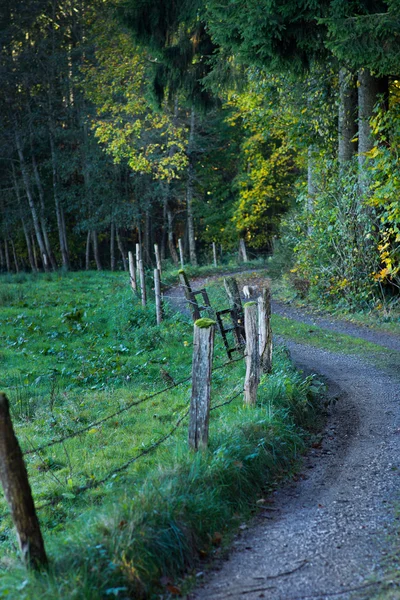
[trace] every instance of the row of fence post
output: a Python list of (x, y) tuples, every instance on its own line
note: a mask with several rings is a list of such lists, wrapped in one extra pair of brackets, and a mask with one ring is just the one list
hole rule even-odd
[[(206, 447), (208, 443), (208, 435), (209, 417), (211, 402), (211, 380), (216, 321), (205, 318), (195, 320), (193, 336), (192, 385), (191, 401), (189, 416), (189, 428), (188, 437), (189, 447), (195, 450)], [(243, 389), (245, 404), (255, 406), (257, 398), (257, 393), (261, 375), (270, 372), (272, 367), (272, 335), (270, 318), (271, 314), (271, 298), (269, 288), (264, 288), (257, 302), (249, 302), (244, 305), (244, 324), (246, 341), (245, 352), (246, 371)], [(234, 285), (230, 282), (230, 290), (234, 289)]]

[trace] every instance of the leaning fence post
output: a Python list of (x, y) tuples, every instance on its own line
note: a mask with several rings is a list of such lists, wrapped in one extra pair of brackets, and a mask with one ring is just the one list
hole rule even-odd
[(189, 282), (189, 280), (184, 270), (182, 268), (179, 272), (179, 277), (181, 285), (184, 291), (185, 297), (189, 305), (194, 321), (195, 321), (201, 317), (198, 305)]
[(48, 562), (38, 519), (36, 513), (33, 498), (23, 457), (19, 444), (14, 432), (9, 410), (9, 403), (5, 394), (0, 393), (0, 478), (16, 529), (19, 544), (25, 564), (29, 567), (36, 569), (46, 566)]
[(188, 439), (189, 447), (195, 450), (206, 447), (208, 442), (209, 416), (210, 409), (211, 379), (213, 355), (215, 330), (215, 321), (207, 318), (202, 318), (195, 321), (194, 326), (193, 363), (192, 364), (192, 386), (191, 401), (189, 415), (189, 424)]
[(249, 302), (244, 305), (244, 313), (246, 340), (246, 348), (245, 352), (246, 364), (246, 373), (244, 387), (244, 401), (248, 404), (255, 405), (257, 397), (257, 391), (260, 379), (260, 362), (258, 336), (258, 308), (256, 302)]
[(161, 276), (162, 269), (160, 253), (158, 243), (157, 245), (155, 242), (154, 247), (156, 262), (156, 267), (159, 271)]
[(136, 293), (137, 291), (136, 275), (134, 261), (133, 253), (130, 251), (128, 253), (129, 270), (131, 287), (133, 292)]
[(272, 368), (272, 340), (271, 317), (271, 294), (269, 288), (263, 288), (261, 295), (258, 299), (259, 332), (259, 344), (260, 366), (261, 373), (270, 373)]
[(157, 324), (159, 325), (163, 318), (162, 302), (161, 293), (161, 284), (160, 273), (159, 269), (154, 269), (154, 278), (155, 296), (156, 310), (156, 314)]
[(213, 256), (214, 267), (217, 267), (217, 256), (216, 243), (214, 242), (212, 242)]
[(184, 258), (183, 247), (182, 238), (180, 238), (178, 239), (178, 243), (180, 258), (181, 267), (183, 270), (184, 266)]
[(245, 331), (243, 321), (243, 308), (239, 290), (237, 282), (234, 277), (225, 277), (224, 280), (224, 285), (229, 301), (231, 308), (233, 311), (233, 317), (236, 322), (237, 328), (234, 332), (235, 341), (237, 346), (241, 345), (245, 339)]
[(146, 292), (145, 275), (143, 261), (141, 258), (139, 261), (139, 269), (140, 283), (141, 291), (142, 305), (146, 307)]

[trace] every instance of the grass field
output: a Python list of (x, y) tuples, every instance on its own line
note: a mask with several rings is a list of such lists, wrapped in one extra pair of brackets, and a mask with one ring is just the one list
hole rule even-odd
[[(2, 276), (0, 280), (0, 329), (3, 342), (0, 352), (0, 387), (9, 397), (16, 432), (22, 446), (51, 564), (49, 573), (32, 577), (18, 563), (15, 535), (4, 498), (0, 497), (0, 534), (2, 542), (0, 597), (31, 599), (129, 597), (151, 597), (176, 585), (176, 579), (195, 568), (198, 561), (210, 558), (254, 507), (257, 495), (263, 495), (291, 470), (304, 447), (304, 430), (316, 424), (318, 384), (294, 371), (284, 350), (277, 349), (273, 374), (263, 378), (259, 392), (259, 405), (252, 409), (243, 406), (241, 394), (244, 374), (244, 361), (228, 364), (222, 341), (217, 334), (213, 377), (209, 451), (196, 454), (187, 451), (187, 411), (189, 403), (192, 348), (192, 325), (188, 318), (167, 308), (165, 321), (157, 327), (153, 302), (144, 308), (134, 299), (125, 273), (86, 273)], [(218, 302), (225, 302), (218, 289)], [(234, 398), (228, 405), (216, 407)]]

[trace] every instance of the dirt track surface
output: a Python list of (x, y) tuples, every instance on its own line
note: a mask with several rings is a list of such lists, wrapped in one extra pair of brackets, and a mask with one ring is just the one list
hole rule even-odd
[[(386, 535), (396, 528), (394, 503), (399, 500), (400, 472), (400, 373), (388, 374), (356, 358), (317, 349), (310, 346), (288, 343), (294, 362), (302, 369), (322, 375), (328, 383), (330, 396), (338, 398), (331, 410), (321, 447), (312, 449), (306, 458), (298, 481), (289, 483), (273, 495), (273, 499), (249, 527), (238, 536), (228, 558), (216, 566), (190, 596), (192, 600), (257, 599), (286, 600), (372, 597), (375, 587), (374, 582), (382, 577), (382, 561), (390, 550)], [(305, 313), (276, 303), (275, 311), (292, 318), (371, 341), (394, 350), (400, 350), (400, 337)]]

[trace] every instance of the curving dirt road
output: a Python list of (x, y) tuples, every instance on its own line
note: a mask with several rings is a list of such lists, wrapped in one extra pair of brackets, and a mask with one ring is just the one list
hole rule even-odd
[[(399, 499), (400, 473), (400, 374), (383, 372), (360, 359), (288, 342), (294, 361), (299, 367), (322, 375), (329, 385), (330, 394), (338, 399), (331, 412), (320, 448), (312, 449), (304, 461), (304, 467), (298, 482), (292, 482), (274, 494), (273, 501), (236, 540), (228, 558), (213, 569), (190, 597), (194, 600), (255, 599), (285, 600), (345, 598), (358, 597), (371, 598), (382, 574), (382, 561), (390, 549), (387, 536), (395, 527), (394, 503)], [(275, 303), (274, 310), (291, 318), (371, 341), (396, 351), (400, 351), (400, 337), (310, 314)]]

